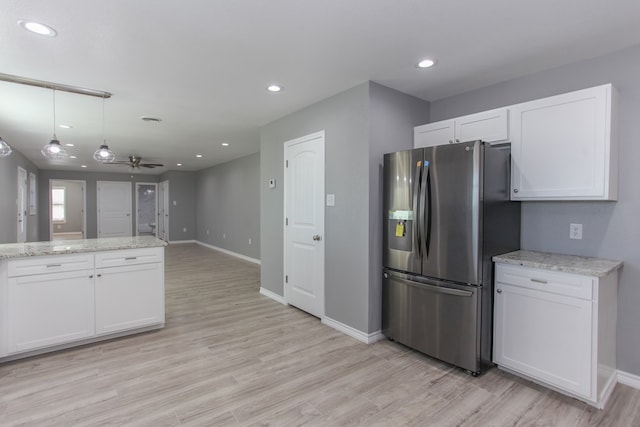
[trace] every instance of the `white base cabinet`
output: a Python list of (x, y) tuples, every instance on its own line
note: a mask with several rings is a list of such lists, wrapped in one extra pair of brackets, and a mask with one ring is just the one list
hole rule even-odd
[(27, 355), (37, 352), (71, 346), (75, 342), (83, 343), (155, 326), (161, 327), (164, 323), (164, 249), (160, 247), (118, 250), (104, 252), (32, 257), (4, 260), (0, 260), (0, 359), (23, 353)]
[(605, 277), (586, 276), (497, 263), (494, 296), (494, 364), (599, 407), (603, 406), (615, 383), (616, 368), (615, 353), (616, 319), (617, 313), (617, 272), (613, 272)]

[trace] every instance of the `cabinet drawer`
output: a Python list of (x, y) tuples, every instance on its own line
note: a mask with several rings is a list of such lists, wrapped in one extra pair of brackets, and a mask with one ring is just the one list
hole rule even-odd
[(96, 268), (111, 267), (130, 265), (152, 263), (159, 263), (163, 261), (163, 248), (159, 247), (155, 248), (148, 248), (112, 251), (96, 253), (95, 256)]
[(8, 277), (15, 277), (29, 275), (43, 274), (55, 272), (64, 272), (82, 270), (93, 269), (94, 265), (93, 254), (70, 254), (66, 255), (46, 256), (31, 257), (25, 259), (13, 260), (8, 261)]
[(594, 278), (587, 276), (558, 272), (553, 272), (532, 268), (497, 264), (496, 269), (496, 282), (507, 284), (573, 297), (590, 300), (592, 299), (593, 295)]

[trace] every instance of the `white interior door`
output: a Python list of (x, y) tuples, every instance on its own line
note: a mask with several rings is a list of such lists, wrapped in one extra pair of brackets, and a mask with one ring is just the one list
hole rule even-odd
[(159, 183), (158, 192), (158, 211), (157, 234), (158, 238), (169, 242), (169, 204), (170, 206), (169, 197), (169, 181), (163, 181)]
[(27, 176), (27, 171), (20, 167), (18, 167), (17, 190), (17, 243), (24, 242), (27, 240), (27, 199), (28, 195)]
[(284, 295), (286, 302), (322, 319), (324, 312), (324, 130), (292, 141), (285, 142), (285, 217), (284, 268), (285, 274)]
[(123, 182), (97, 181), (98, 237), (119, 237), (132, 235), (132, 219), (131, 215), (132, 207), (131, 182)]

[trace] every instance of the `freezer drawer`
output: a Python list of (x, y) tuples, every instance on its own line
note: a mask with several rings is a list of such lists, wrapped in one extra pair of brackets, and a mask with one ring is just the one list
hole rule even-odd
[(385, 336), (428, 355), (468, 370), (475, 374), (480, 372), (480, 326), (479, 306), (481, 287), (458, 285), (436, 281), (386, 270), (384, 274), (383, 283), (382, 331)]

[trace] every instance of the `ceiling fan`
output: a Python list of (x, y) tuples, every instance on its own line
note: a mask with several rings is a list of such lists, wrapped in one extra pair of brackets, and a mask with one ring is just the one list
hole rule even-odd
[(108, 164), (123, 165), (127, 165), (134, 169), (143, 167), (148, 168), (163, 167), (163, 164), (155, 163), (142, 163), (142, 158), (138, 156), (133, 155), (128, 157), (128, 160), (123, 160), (115, 161)]

